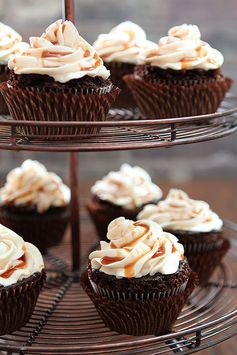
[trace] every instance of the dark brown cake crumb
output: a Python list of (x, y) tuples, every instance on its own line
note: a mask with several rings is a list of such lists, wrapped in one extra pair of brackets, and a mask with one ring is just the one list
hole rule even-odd
[(164, 82), (168, 81), (169, 83), (174, 82), (174, 83), (182, 81), (182, 82), (199, 80), (203, 81), (218, 80), (222, 80), (223, 76), (221, 73), (220, 69), (210, 70), (195, 69), (191, 70), (183, 70), (163, 69), (155, 66), (147, 65), (138, 65), (135, 69), (135, 74), (141, 78), (147, 81), (158, 82)]
[(95, 76), (97, 77), (91, 77), (87, 75), (81, 78), (77, 79), (73, 79), (65, 83), (61, 83), (56, 81), (51, 77), (47, 75), (35, 74), (15, 74), (13, 70), (10, 70), (10, 76), (8, 82), (12, 87), (21, 88), (29, 88), (27, 87), (42, 88), (63, 89), (67, 88), (86, 89), (94, 89), (106, 87), (113, 84), (110, 79), (105, 80), (101, 77)]
[(189, 279), (189, 277), (192, 271), (186, 260), (180, 262), (178, 271), (175, 274), (165, 275), (158, 273), (153, 276), (148, 275), (143, 277), (137, 278), (123, 278), (119, 279), (112, 275), (108, 275), (98, 270), (92, 270), (90, 263), (88, 266), (88, 275), (91, 280), (97, 285), (101, 287), (106, 289), (120, 292), (133, 293), (163, 292), (167, 291), (171, 289), (176, 288), (180, 286)]

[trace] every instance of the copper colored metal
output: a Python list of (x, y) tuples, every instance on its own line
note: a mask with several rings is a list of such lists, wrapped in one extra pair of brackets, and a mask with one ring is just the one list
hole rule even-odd
[[(229, 94), (223, 102), (219, 112), (212, 114), (200, 116), (168, 119), (147, 120), (142, 118), (139, 114), (126, 110), (111, 110), (108, 117), (108, 121), (100, 122), (24, 122), (14, 121), (5, 116), (0, 116), (0, 149), (13, 150), (44, 151), (66, 152), (99, 151), (124, 150), (133, 149), (144, 149), (162, 147), (169, 147), (184, 144), (189, 144), (211, 140), (229, 135), (237, 130), (237, 97)], [(17, 133), (17, 127), (21, 125), (26, 126), (42, 126), (75, 127), (79, 126), (94, 127), (101, 127), (100, 131), (97, 135), (61, 136), (23, 136)]]
[(71, 199), (71, 232), (72, 266), (72, 271), (77, 272), (80, 267), (80, 220), (79, 201), (80, 201), (78, 181), (78, 168), (77, 153), (70, 153), (70, 177)]
[(63, 19), (65, 20), (69, 20), (73, 22), (74, 22), (74, 1), (72, 0), (62, 0), (62, 5)]
[[(31, 319), (25, 327), (11, 335), (0, 337), (0, 351), (5, 351), (9, 353), (24, 354), (100, 354), (130, 355), (139, 354), (170, 354), (182, 351), (186, 354), (202, 350), (219, 343), (237, 334), (237, 328), (236, 269), (234, 265), (233, 257), (237, 252), (237, 224), (225, 222), (225, 235), (231, 235), (232, 247), (223, 264), (218, 269), (209, 286), (197, 289), (191, 297), (188, 304), (184, 307), (171, 333), (156, 337), (152, 336), (140, 337), (121, 335), (111, 331), (104, 326), (96, 310), (88, 297), (80, 286), (79, 282), (73, 282), (73, 278), (62, 273), (58, 267), (59, 259), (50, 258), (50, 269), (55, 263), (56, 275), (49, 273), (49, 278), (41, 295), (35, 311)], [(70, 257), (70, 244), (65, 243), (53, 250), (55, 254), (67, 261)], [(84, 251), (90, 249), (92, 238), (87, 238), (83, 244)]]

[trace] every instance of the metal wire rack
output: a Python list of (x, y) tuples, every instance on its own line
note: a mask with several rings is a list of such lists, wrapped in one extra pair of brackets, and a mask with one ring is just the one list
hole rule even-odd
[[(230, 235), (233, 242), (232, 248), (210, 283), (204, 288), (198, 288), (191, 297), (177, 320), (172, 333), (162, 336), (135, 337), (116, 334), (104, 326), (92, 303), (80, 286), (79, 281), (75, 280), (70, 273), (59, 271), (49, 278), (41, 295), (34, 313), (30, 321), (25, 327), (11, 335), (0, 337), (0, 349), (8, 354), (113, 354), (117, 355), (124, 354), (151, 354), (192, 353), (219, 343), (236, 334), (237, 314), (236, 308), (237, 304), (236, 291), (237, 293), (236, 272), (233, 267), (233, 258), (237, 251), (237, 225), (228, 224), (225, 228), (226, 235)], [(57, 265), (60, 256), (68, 260), (70, 249), (70, 244), (64, 244), (54, 250), (57, 256), (55, 260)], [(91, 245), (87, 242), (83, 247), (88, 250)]]
[[(38, 151), (72, 152), (89, 151), (105, 151), (116, 150), (143, 149), (161, 147), (169, 147), (182, 144), (188, 144), (206, 141), (216, 139), (230, 134), (237, 130), (237, 97), (229, 93), (223, 102), (219, 111), (216, 113), (193, 117), (174, 118), (164, 119), (144, 119), (138, 112), (134, 112), (127, 110), (111, 110), (106, 121), (102, 122), (55, 122), (15, 121), (7, 116), (0, 116), (0, 149)], [(63, 127), (71, 128), (82, 127), (92, 128), (97, 127), (101, 128), (100, 132), (94, 135), (60, 135), (51, 134), (46, 136), (34, 134), (34, 135), (25, 135), (18, 133), (19, 127), (47, 127), (50, 132), (50, 126), (55, 132), (55, 127), (59, 129)]]

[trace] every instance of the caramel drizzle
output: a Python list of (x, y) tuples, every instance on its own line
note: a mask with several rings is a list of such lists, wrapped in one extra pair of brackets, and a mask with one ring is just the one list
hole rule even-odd
[(26, 265), (26, 261), (25, 254), (20, 258), (17, 260), (21, 262), (16, 266), (11, 268), (1, 275), (0, 276), (1, 278), (5, 278), (6, 279), (10, 277), (16, 270), (20, 269), (24, 269)]
[[(136, 242), (138, 240), (144, 236), (144, 235), (148, 233), (149, 229), (149, 226), (146, 225), (139, 222), (135, 222), (134, 225), (135, 226), (139, 226), (143, 228), (144, 228), (144, 232), (137, 236), (139, 237), (135, 238), (131, 241), (127, 243), (128, 242), (126, 242), (119, 247), (121, 248), (128, 247), (126, 248), (133, 246)], [(118, 247), (112, 242), (111, 241), (110, 247), (114, 249)]]

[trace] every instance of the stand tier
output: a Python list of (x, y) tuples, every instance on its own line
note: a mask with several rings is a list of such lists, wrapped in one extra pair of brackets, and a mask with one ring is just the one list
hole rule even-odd
[[(48, 122), (42, 121), (38, 122), (34, 121), (15, 121), (6, 116), (0, 116), (0, 149), (11, 150), (42, 151), (67, 152), (100, 151), (142, 149), (161, 147), (169, 147), (177, 145), (201, 142), (215, 139), (226, 136), (237, 130), (237, 97), (231, 94), (228, 94), (217, 113), (210, 114), (199, 116), (176, 118), (162, 119), (143, 119), (139, 113), (135, 113), (128, 110), (111, 110), (107, 121), (101, 122), (65, 122), (52, 121)], [(84, 127), (92, 129), (98, 127), (102, 128), (98, 134), (90, 135), (55, 135), (55, 128), (61, 129), (65, 127), (69, 128)], [(32, 136), (19, 133), (19, 128), (22, 129), (32, 128), (37, 130), (38, 127), (45, 128), (50, 132), (50, 128), (54, 129), (53, 134), (47, 134), (47, 136), (37, 135)]]
[[(34, 313), (28, 324), (20, 330), (11, 335), (0, 337), (0, 349), (8, 354), (86, 354), (113, 354), (117, 355), (128, 354), (170, 354), (178, 352), (185, 354), (194, 352), (217, 344), (231, 337), (236, 334), (237, 313), (236, 282), (237, 273), (234, 267), (234, 261), (237, 251), (237, 225), (226, 222), (225, 231), (232, 241), (232, 247), (209, 284), (204, 288), (198, 288), (193, 294), (177, 320), (172, 333), (162, 336), (135, 337), (116, 334), (104, 326), (92, 303), (81, 287), (78, 281), (73, 280), (72, 276), (67, 271), (67, 266), (62, 273), (62, 268), (69, 259), (70, 244), (66, 243), (54, 249), (54, 253), (59, 258), (46, 257), (46, 262), (53, 264), (58, 271), (50, 274), (46, 286), (41, 294)], [(82, 245), (86, 256), (91, 247), (87, 238)]]

